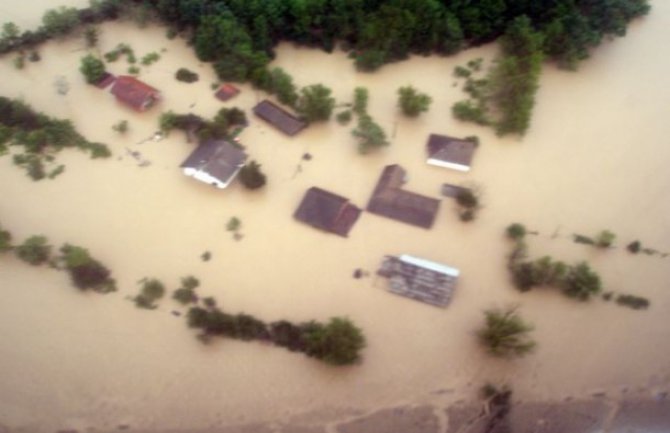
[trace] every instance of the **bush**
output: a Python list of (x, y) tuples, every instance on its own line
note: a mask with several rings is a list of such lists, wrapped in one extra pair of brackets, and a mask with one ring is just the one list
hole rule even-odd
[(472, 101), (459, 101), (452, 106), (452, 113), (456, 119), (464, 121), (470, 121), (482, 125), (486, 125), (491, 124), (484, 109), (480, 104), (475, 105)]
[(605, 248), (609, 248), (612, 246), (616, 236), (615, 234), (607, 230), (603, 230), (596, 236), (595, 243), (597, 247), (605, 249)]
[(364, 337), (360, 329), (353, 324), (348, 318), (332, 318), (327, 325), (317, 324), (313, 322), (305, 326), (304, 331), (304, 337), (306, 345), (306, 353), (310, 356), (315, 357), (329, 364), (336, 365), (347, 365), (357, 363), (360, 359), (360, 352), (366, 345)]
[(522, 240), (525, 236), (527, 232), (526, 228), (522, 224), (514, 223), (507, 227), (506, 233), (509, 238), (513, 240)]
[(420, 113), (428, 111), (433, 98), (426, 94), (417, 92), (412, 86), (406, 86), (398, 89), (398, 104), (403, 112), (406, 116), (415, 117), (419, 115)]
[(90, 54), (89, 54), (82, 58), (81, 59), (79, 71), (83, 74), (85, 79), (88, 84), (96, 84), (104, 77), (106, 72), (104, 64), (102, 61)]
[(192, 276), (188, 276), (181, 279), (181, 287), (174, 291), (173, 298), (182, 304), (186, 304), (193, 303), (197, 302), (198, 298), (195, 292), (195, 290), (200, 284), (198, 279)]
[(649, 300), (643, 297), (639, 297), (634, 295), (623, 294), (618, 296), (616, 300), (617, 304), (628, 307), (634, 309), (647, 309), (650, 304)]
[(128, 130), (128, 124), (127, 120), (122, 120), (112, 126), (112, 129), (117, 132), (121, 134), (125, 134)]
[(460, 78), (467, 78), (471, 76), (472, 72), (467, 68), (460, 66), (456, 66), (453, 72), (453, 76)]
[(227, 223), (226, 226), (226, 230), (229, 231), (235, 232), (239, 230), (241, 226), (241, 221), (239, 218), (235, 217), (231, 217)]
[(361, 87), (356, 87), (354, 90), (354, 101), (352, 109), (353, 112), (360, 116), (367, 113), (367, 107), (368, 103), (369, 95), (367, 88)]
[(90, 256), (86, 249), (76, 246), (66, 244), (60, 248), (61, 255), (60, 258), (69, 274), (75, 287), (85, 290), (89, 289), (101, 293), (107, 293), (116, 290), (115, 282), (110, 276), (110, 271), (102, 264)]
[(252, 160), (252, 161), (248, 163), (240, 170), (239, 175), (240, 180), (243, 185), (248, 189), (253, 190), (258, 189), (262, 187), (266, 184), (266, 177), (264, 173), (262, 173), (260, 169), (261, 165), (256, 162)]
[(640, 241), (636, 241), (638, 240), (631, 242), (627, 247), (628, 251), (634, 254), (638, 254), (641, 249), (641, 245)]
[(142, 57), (141, 61), (141, 65), (148, 66), (160, 60), (160, 55), (155, 52), (151, 52), (153, 53), (149, 53)]
[(351, 121), (352, 115), (351, 111), (350, 110), (346, 110), (341, 112), (336, 115), (336, 119), (338, 123), (343, 125), (347, 124)]
[(154, 303), (164, 296), (165, 290), (163, 283), (156, 279), (145, 279), (141, 280), (142, 285), (140, 294), (133, 299), (137, 307), (147, 309), (154, 309), (158, 306)]
[(505, 310), (494, 309), (485, 311), (485, 326), (477, 332), (480, 343), (485, 347), (490, 354), (497, 357), (514, 357), (523, 356), (531, 352), (535, 348), (536, 343), (530, 339), (529, 334), (534, 328), (523, 321), (514, 308), (510, 308)]
[(0, 253), (8, 251), (12, 249), (13, 248), (11, 242), (12, 238), (12, 234), (8, 230), (4, 230), (2, 226), (0, 224)]
[(304, 351), (306, 344), (304, 340), (303, 332), (301, 328), (287, 321), (279, 321), (271, 324), (270, 329), (270, 337), (274, 344), (286, 348), (291, 351)]
[(357, 127), (352, 131), (352, 135), (358, 139), (358, 149), (360, 154), (365, 154), (374, 149), (389, 145), (389, 143), (386, 138), (386, 135), (382, 128), (367, 114), (359, 115)]
[(566, 276), (563, 291), (566, 295), (581, 301), (587, 301), (593, 296), (599, 294), (602, 290), (600, 277), (584, 262), (581, 262), (569, 270)]
[(43, 264), (49, 261), (52, 247), (48, 243), (47, 237), (41, 236), (32, 236), (24, 241), (24, 243), (16, 247), (15, 254), (22, 260), (30, 264), (35, 266)]
[(355, 57), (355, 65), (358, 70), (366, 72), (370, 72), (374, 71), (378, 69), (385, 63), (386, 59), (386, 54), (384, 51), (376, 50), (369, 50), (361, 53)]
[(181, 68), (179, 69), (178, 69), (175, 75), (176, 80), (183, 82), (190, 83), (191, 83), (195, 82), (199, 80), (199, 75), (196, 73), (189, 70), (185, 68)]
[(48, 10), (44, 15), (42, 19), (43, 29), (49, 36), (58, 37), (66, 35), (79, 25), (79, 11), (75, 8), (61, 6), (60, 8)]
[(316, 84), (301, 89), (301, 95), (297, 102), (296, 109), (304, 118), (308, 122), (321, 121), (325, 121), (329, 120), (335, 105), (335, 99), (331, 96), (332, 90), (320, 84)]

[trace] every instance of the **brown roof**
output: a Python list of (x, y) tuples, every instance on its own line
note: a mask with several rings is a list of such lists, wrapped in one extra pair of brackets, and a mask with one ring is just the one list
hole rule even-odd
[(255, 114), (289, 136), (295, 135), (308, 125), (281, 107), (268, 100), (264, 100), (255, 106), (253, 110)]
[(341, 236), (346, 237), (360, 215), (361, 210), (350, 203), (348, 199), (316, 187), (311, 187), (305, 194), (298, 208), (294, 214), (294, 218), (315, 227)]
[(367, 210), (372, 213), (401, 221), (410, 224), (425, 228), (431, 228), (439, 208), (440, 201), (436, 199), (401, 189), (405, 181), (406, 171), (398, 164), (386, 166), (368, 203)]
[(111, 92), (118, 100), (133, 108), (138, 111), (143, 111), (149, 108), (156, 100), (160, 99), (160, 92), (156, 89), (131, 76), (119, 76), (114, 83)]
[(444, 135), (434, 134), (430, 134), (427, 144), (427, 149), (429, 158), (466, 167), (470, 167), (476, 146), (474, 141), (460, 139)]
[(226, 101), (232, 98), (237, 95), (240, 91), (239, 89), (231, 84), (226, 83), (221, 85), (215, 94), (215, 97), (222, 101)]

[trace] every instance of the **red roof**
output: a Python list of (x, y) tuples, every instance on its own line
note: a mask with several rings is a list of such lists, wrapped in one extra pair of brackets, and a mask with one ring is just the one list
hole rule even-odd
[(218, 99), (222, 101), (226, 101), (234, 97), (240, 92), (238, 88), (230, 84), (222, 84), (219, 88), (215, 95)]
[(143, 111), (147, 109), (156, 101), (160, 98), (160, 92), (156, 89), (131, 76), (119, 76), (116, 80), (112, 88), (111, 93), (120, 101), (128, 105), (138, 111)]

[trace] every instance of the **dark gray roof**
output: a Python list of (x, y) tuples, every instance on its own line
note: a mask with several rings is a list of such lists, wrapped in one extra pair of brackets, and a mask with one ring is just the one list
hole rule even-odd
[(180, 166), (184, 168), (191, 168), (202, 171), (224, 183), (228, 183), (237, 173), (247, 160), (247, 155), (243, 150), (227, 141), (223, 140), (212, 140), (203, 141)]
[(438, 263), (407, 255), (397, 256), (386, 256), (378, 272), (379, 275), (388, 278), (389, 282), (388, 291), (433, 305), (444, 307), (450, 302), (459, 274), (459, 270)]
[(432, 227), (440, 204), (439, 200), (401, 189), (406, 177), (406, 171), (398, 164), (386, 166), (366, 207), (369, 212), (421, 227), (428, 228)]
[(317, 187), (311, 187), (305, 194), (298, 208), (294, 214), (294, 218), (310, 225), (314, 227), (346, 237), (360, 215), (360, 209), (350, 203), (348, 199)]
[(253, 109), (254, 113), (259, 117), (272, 125), (276, 128), (288, 135), (292, 136), (296, 134), (306, 127), (308, 125), (281, 107), (268, 100), (264, 100), (258, 104)]
[(444, 135), (434, 134), (430, 134), (427, 144), (427, 149), (429, 158), (469, 167), (471, 164), (476, 145), (473, 141), (460, 139)]

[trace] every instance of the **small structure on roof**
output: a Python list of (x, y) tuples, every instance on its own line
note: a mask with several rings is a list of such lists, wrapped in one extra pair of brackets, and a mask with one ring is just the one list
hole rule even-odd
[(292, 136), (296, 134), (306, 127), (307, 123), (301, 120), (297, 117), (281, 107), (268, 100), (263, 100), (252, 109), (256, 115), (287, 135)]
[(444, 135), (432, 134), (428, 138), (427, 147), (428, 156), (427, 163), (432, 165), (449, 168), (461, 171), (469, 172), (474, 152), (477, 146), (476, 142), (472, 140), (460, 139)]
[(215, 97), (220, 100), (225, 102), (239, 94), (240, 90), (232, 84), (226, 83), (221, 85), (215, 93)]
[(227, 141), (223, 140), (208, 140), (201, 143), (181, 165), (185, 175), (193, 177), (202, 182), (210, 184), (222, 189), (227, 187), (236, 176), (244, 165), (247, 159), (247, 155), (243, 150)]
[(406, 171), (400, 166), (396, 164), (385, 167), (367, 206), (369, 212), (428, 229), (432, 227), (440, 204), (439, 200), (401, 189), (402, 185), (406, 182)]
[(388, 279), (388, 290), (393, 293), (404, 296), (439, 307), (446, 307), (450, 302), (460, 273), (458, 269), (445, 265), (409, 255), (385, 256), (381, 266), (377, 274)]
[(308, 189), (294, 214), (294, 218), (319, 229), (345, 237), (347, 237), (349, 232), (359, 217), (361, 212), (359, 208), (350, 203), (348, 199), (317, 187), (313, 187)]
[(119, 101), (129, 106), (137, 111), (144, 111), (151, 107), (156, 102), (160, 99), (160, 91), (131, 76), (119, 76), (115, 81), (113, 86), (111, 92)]

